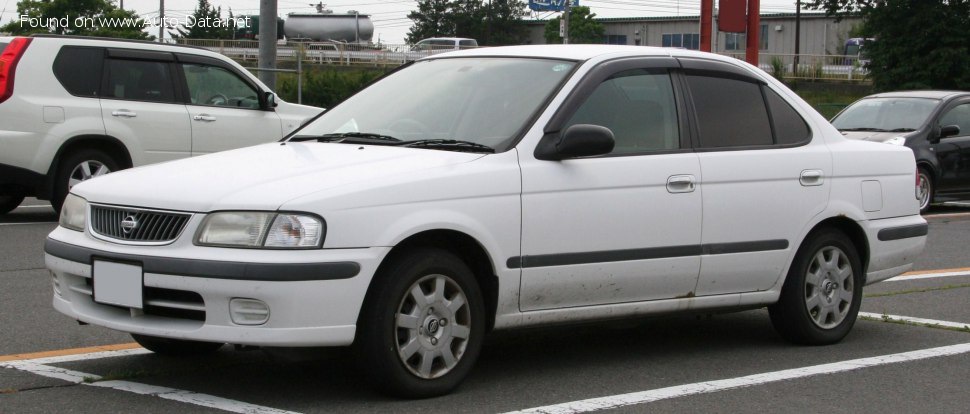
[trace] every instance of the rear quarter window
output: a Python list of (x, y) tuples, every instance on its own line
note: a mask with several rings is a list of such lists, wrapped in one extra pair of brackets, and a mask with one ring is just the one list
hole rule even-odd
[(72, 47), (68, 46), (62, 48), (55, 59), (53, 66), (53, 71), (57, 79), (71, 95), (84, 97), (98, 97), (103, 72), (104, 50), (100, 48), (82, 47)]

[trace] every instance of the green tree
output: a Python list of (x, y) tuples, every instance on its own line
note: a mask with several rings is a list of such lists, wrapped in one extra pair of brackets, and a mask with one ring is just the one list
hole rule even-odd
[[(140, 39), (154, 39), (143, 30), (147, 25), (134, 11), (118, 9), (112, 0), (23, 0), (17, 3), (18, 15), (37, 20), (28, 20), (18, 19), (0, 28), (0, 32), (5, 32), (22, 35), (37, 33), (48, 33), (72, 35)], [(35, 26), (31, 22), (45, 22)]]
[[(589, 7), (584, 6), (570, 7), (569, 26), (569, 43), (576, 44), (603, 43), (603, 38), (605, 34), (605, 30), (602, 23), (594, 20), (596, 14), (590, 12)], [(557, 17), (548, 21), (545, 28), (545, 38), (548, 43), (562, 43), (563, 39), (559, 35), (561, 17)]]
[(858, 13), (863, 17), (862, 36), (876, 39), (863, 46), (870, 61), (868, 68), (876, 90), (921, 89), (970, 89), (970, 0), (813, 0), (808, 7), (825, 10), (829, 15), (841, 16), (847, 13)]
[[(221, 20), (222, 13), (220, 8), (213, 7), (208, 0), (199, 0), (198, 4), (192, 15), (186, 22), (189, 26), (184, 25), (176, 28), (174, 32), (168, 32), (174, 38), (203, 39), (229, 39), (233, 37), (233, 32), (232, 28), (228, 28), (222, 24), (226, 20)], [(232, 22), (231, 18), (228, 22)]]
[(405, 40), (411, 44), (430, 37), (460, 37), (476, 39), (480, 45), (493, 45), (520, 44), (526, 36), (526, 30), (520, 19), (527, 14), (526, 3), (520, 0), (420, 0), (417, 9), (409, 13), (407, 17), (414, 22)]

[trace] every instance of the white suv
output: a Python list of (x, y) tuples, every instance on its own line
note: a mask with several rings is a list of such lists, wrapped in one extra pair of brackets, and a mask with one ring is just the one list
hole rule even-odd
[(144, 347), (163, 354), (211, 351), (225, 343), (265, 346), (355, 346), (376, 387), (397, 395), (428, 396), (449, 392), (470, 372), (488, 330), (676, 312), (710, 312), (767, 307), (779, 334), (796, 343), (829, 344), (841, 340), (854, 325), (865, 286), (908, 271), (924, 246), (928, 226), (918, 212), (915, 160), (910, 149), (846, 139), (812, 108), (768, 74), (737, 60), (688, 50), (594, 45), (590, 46), (525, 46), (454, 52), (419, 61), (371, 85), (280, 142), (113, 174), (75, 186), (65, 204), (59, 225), (45, 242), (46, 264), (53, 272), (54, 308), (80, 321), (132, 333)]
[(319, 113), (323, 109), (282, 102), (243, 67), (218, 54), (200, 49), (155, 43), (67, 37), (44, 36), (40, 37), (0, 37), (0, 197), (0, 215), (14, 209), (26, 195), (49, 199), (57, 210), (71, 187), (76, 183), (111, 171), (278, 140)]

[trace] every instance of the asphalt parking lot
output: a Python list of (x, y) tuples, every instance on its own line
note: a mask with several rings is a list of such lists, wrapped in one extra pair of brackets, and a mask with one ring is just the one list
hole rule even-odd
[(609, 409), (622, 412), (815, 412), (840, 413), (907, 412), (966, 412), (970, 402), (967, 384), (970, 377), (970, 284), (970, 204), (943, 206), (929, 215), (930, 233), (926, 250), (910, 274), (866, 288), (862, 317), (844, 342), (826, 347), (803, 347), (787, 344), (774, 332), (765, 310), (720, 315), (680, 317), (501, 332), (489, 336), (477, 367), (458, 391), (442, 398), (413, 401), (387, 399), (365, 388), (350, 353), (339, 350), (309, 350), (301, 353), (224, 348), (213, 356), (180, 359), (156, 356), (136, 346), (127, 335), (94, 326), (81, 326), (51, 309), (50, 277), (43, 264), (43, 239), (56, 225), (56, 216), (46, 203), (32, 200), (0, 221), (0, 413), (97, 412), (304, 412), (582, 412)]

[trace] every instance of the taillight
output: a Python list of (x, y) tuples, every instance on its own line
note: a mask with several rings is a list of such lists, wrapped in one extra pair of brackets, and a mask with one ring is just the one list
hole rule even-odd
[(32, 39), (21, 37), (17, 37), (10, 42), (0, 55), (0, 103), (4, 102), (12, 95), (14, 87), (14, 79), (16, 66)]

